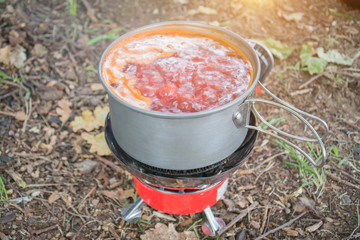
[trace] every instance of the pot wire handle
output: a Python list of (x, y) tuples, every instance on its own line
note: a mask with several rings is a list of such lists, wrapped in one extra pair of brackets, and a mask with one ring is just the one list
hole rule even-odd
[[(260, 63), (260, 76), (258, 84), (267, 94), (273, 98), (276, 102), (266, 100), (262, 99), (258, 99), (250, 97), (244, 103), (245, 105), (249, 104), (249, 109), (251, 109), (260, 120), (262, 122), (267, 126), (276, 132), (284, 136), (295, 139), (303, 141), (313, 142), (317, 142), (320, 144), (321, 150), (322, 155), (320, 164), (317, 163), (312, 157), (299, 147), (293, 143), (287, 140), (280, 136), (255, 126), (247, 125), (244, 127), (268, 134), (273, 137), (277, 138), (291, 146), (297, 150), (302, 154), (317, 168), (319, 168), (323, 166), (327, 157), (326, 150), (323, 141), (327, 136), (329, 132), (329, 128), (326, 122), (322, 119), (313, 115), (300, 110), (280, 99), (272, 93), (266, 88), (262, 84), (270, 72), (273, 66), (274, 61), (271, 53), (266, 47), (261, 44), (257, 42), (252, 40), (248, 40), (249, 44), (253, 47), (259, 59)], [(315, 137), (316, 138), (308, 138), (302, 137), (287, 133), (276, 128), (266, 121), (263, 117), (257, 110), (255, 106), (255, 102), (260, 102), (265, 103), (276, 106), (288, 111), (302, 121), (311, 130)], [(308, 117), (318, 121), (324, 126), (325, 130), (325, 134), (321, 137), (308, 121), (301, 116), (300, 114)]]
[[(245, 103), (250, 104), (250, 108), (261, 122), (276, 132), (284, 136), (302, 141), (313, 142), (318, 142), (321, 148), (321, 160), (319, 164), (308, 154), (298, 146), (286, 139), (269, 131), (262, 129), (262, 128), (249, 125), (244, 126), (247, 128), (256, 130), (263, 133), (267, 134), (280, 140), (293, 147), (307, 158), (316, 168), (320, 168), (324, 165), (327, 155), (323, 139), (325, 139), (328, 134), (329, 130), (328, 126), (325, 121), (313, 115), (304, 112), (286, 103), (277, 103), (272, 101), (261, 99), (254, 99), (252, 98), (245, 101)], [(315, 138), (308, 138), (302, 137), (287, 133), (273, 126), (268, 122), (264, 118), (258, 111), (255, 106), (255, 102), (260, 102), (265, 103), (279, 107), (286, 110), (299, 119), (308, 127), (315, 136)], [(325, 134), (321, 137), (309, 122), (299, 114), (304, 114), (310, 118), (312, 118), (320, 122), (325, 128)], [(259, 85), (264, 89), (264, 86), (260, 83)]]

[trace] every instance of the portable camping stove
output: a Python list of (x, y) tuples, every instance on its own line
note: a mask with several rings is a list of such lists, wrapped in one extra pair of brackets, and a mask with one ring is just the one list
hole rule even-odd
[[(141, 218), (142, 212), (142, 207), (146, 204), (155, 209), (169, 214), (182, 215), (202, 212), (205, 216), (205, 222), (202, 227), (203, 232), (207, 235), (214, 236), (225, 224), (221, 218), (214, 217), (210, 207), (217, 203), (225, 193), (230, 175), (236, 171), (245, 161), (249, 156), (254, 146), (257, 136), (257, 130), (249, 130), (245, 139), (241, 145), (232, 155), (221, 161), (212, 165), (196, 169), (186, 170), (170, 170), (153, 167), (140, 162), (130, 156), (117, 144), (112, 131), (109, 113), (106, 119), (105, 132), (106, 141), (112, 152), (119, 161), (124, 169), (130, 172), (134, 177), (134, 184), (139, 197), (134, 203), (128, 204), (121, 209), (122, 217), (128, 222), (136, 222)], [(250, 125), (255, 125), (255, 118), (252, 113), (250, 121)]]

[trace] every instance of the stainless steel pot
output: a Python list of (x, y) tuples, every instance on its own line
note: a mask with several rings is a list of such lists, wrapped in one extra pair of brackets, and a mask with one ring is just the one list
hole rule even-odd
[[(122, 149), (132, 157), (139, 161), (151, 166), (166, 169), (183, 170), (199, 168), (213, 164), (229, 156), (241, 145), (249, 128), (257, 128), (249, 125), (250, 110), (254, 109), (256, 114), (268, 125), (255, 108), (254, 103), (261, 100), (255, 99), (255, 90), (258, 83), (265, 89), (260, 83), (266, 78), (273, 65), (273, 59), (269, 51), (261, 45), (252, 41), (247, 41), (234, 33), (222, 28), (193, 22), (178, 22), (170, 22), (158, 23), (140, 28), (123, 35), (107, 48), (101, 58), (99, 65), (99, 77), (109, 96), (111, 123), (115, 139)], [(107, 53), (117, 42), (142, 32), (152, 31), (158, 29), (185, 29), (213, 35), (229, 41), (236, 46), (249, 58), (254, 70), (253, 82), (246, 92), (234, 101), (214, 109), (193, 113), (166, 113), (146, 110), (135, 107), (121, 100), (112, 92), (104, 81), (101, 75), (102, 62)], [(308, 141), (318, 141), (322, 147), (324, 161), (326, 157), (326, 152), (320, 137), (307, 121), (302, 119), (315, 134), (316, 139), (304, 139)], [(297, 115), (300, 110), (294, 108), (289, 110), (289, 106), (262, 100), (262, 101), (282, 107)], [(327, 130), (326, 123), (312, 115), (305, 114), (321, 121)], [(305, 154), (315, 165), (315, 161)], [(287, 136), (294, 137), (288, 133)]]

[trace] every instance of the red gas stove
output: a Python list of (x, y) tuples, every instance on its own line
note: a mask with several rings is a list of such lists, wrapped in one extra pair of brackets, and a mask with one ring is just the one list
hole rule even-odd
[[(134, 185), (139, 197), (136, 202), (126, 205), (122, 210), (122, 217), (128, 222), (136, 222), (141, 218), (142, 212), (142, 207), (146, 204), (155, 209), (169, 214), (182, 215), (203, 212), (205, 221), (202, 227), (203, 232), (208, 235), (213, 236), (225, 225), (224, 221), (220, 218), (214, 217), (210, 207), (217, 203), (225, 193), (228, 183), (229, 178), (248, 158), (254, 146), (257, 136), (257, 131), (250, 129), (245, 139), (239, 148), (235, 152), (225, 159), (215, 164), (196, 169), (184, 170), (175, 170), (163, 169), (147, 165), (133, 158), (122, 149), (115, 140), (111, 126), (110, 118), (109, 114), (106, 119), (105, 132), (106, 140), (112, 152), (119, 161), (124, 169), (130, 172), (134, 177)], [(255, 116), (251, 114), (250, 124), (255, 126)]]

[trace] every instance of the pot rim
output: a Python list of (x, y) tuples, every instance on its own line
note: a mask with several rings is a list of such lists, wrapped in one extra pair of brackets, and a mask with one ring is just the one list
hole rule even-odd
[[(185, 119), (202, 117), (222, 111), (242, 102), (253, 92), (259, 80), (260, 72), (260, 64), (258, 56), (248, 42), (238, 34), (224, 28), (192, 21), (166, 21), (147, 25), (130, 31), (122, 35), (111, 43), (105, 50), (100, 59), (98, 66), (98, 76), (107, 93), (119, 103), (135, 111), (143, 114), (160, 118), (175, 119)], [(134, 34), (155, 28), (162, 27), (169, 27), (173, 26), (176, 27), (194, 27), (196, 32), (196, 28), (207, 29), (209, 34), (214, 33), (212, 31), (228, 35), (238, 40), (253, 54), (255, 62), (252, 62), (249, 56), (248, 56), (253, 68), (254, 72), (253, 80), (249, 88), (244, 93), (234, 100), (221, 106), (211, 109), (197, 112), (187, 113), (174, 113), (154, 111), (140, 108), (132, 105), (122, 100), (111, 91), (109, 86), (105, 82), (102, 76), (102, 64), (105, 57), (109, 50), (118, 42)], [(225, 40), (230, 42), (240, 48), (239, 45), (225, 38)]]

